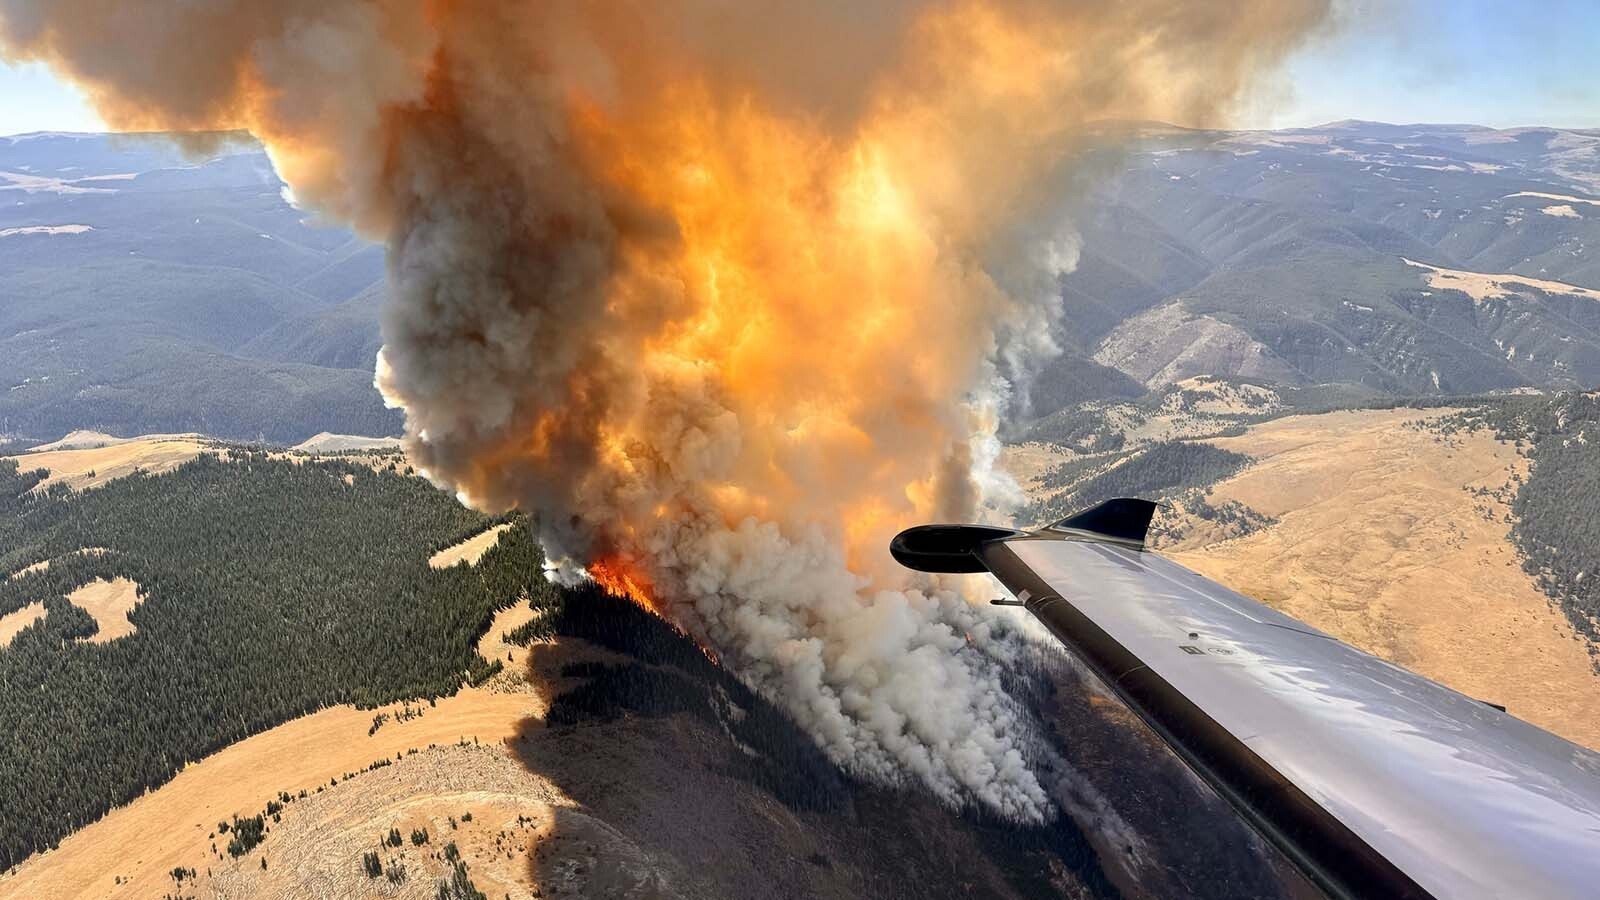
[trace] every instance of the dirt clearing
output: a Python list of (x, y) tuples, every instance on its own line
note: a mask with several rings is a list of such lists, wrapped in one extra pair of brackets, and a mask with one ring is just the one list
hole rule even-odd
[(94, 617), (99, 626), (97, 633), (86, 640), (91, 643), (105, 643), (134, 633), (135, 627), (126, 615), (139, 603), (137, 582), (121, 577), (109, 580), (99, 579), (76, 589), (68, 595), (68, 600)]
[[(530, 897), (532, 852), (556, 830), (557, 817), (574, 815), (573, 804), (555, 785), (518, 764), (504, 749), (454, 744), (425, 750), (289, 805), (263, 846), (236, 860), (222, 854), (208, 854), (212, 895), (218, 898), (299, 898), (314, 890), (316, 896), (337, 897), (389, 896), (436, 897), (436, 887), (450, 866), (442, 857), (446, 845), (454, 843), (476, 887), (490, 897)], [(405, 872), (398, 889), (387, 877), (368, 878), (362, 868), (362, 854), (377, 851), (385, 869)], [(378, 838), (394, 827), (403, 836), (400, 846), (380, 845)], [(427, 831), (426, 843), (412, 843), (411, 834)], [(258, 861), (268, 858), (266, 870)]]
[(96, 487), (139, 470), (155, 474), (173, 470), (208, 449), (199, 436), (156, 436), (145, 438), (122, 440), (110, 445), (84, 448), (36, 451), (13, 457), (24, 472), (41, 468), (48, 469), (51, 475), (34, 489), (42, 491), (59, 482), (64, 483), (75, 490), (83, 490)]
[(445, 569), (462, 562), (473, 565), (492, 547), (498, 542), (500, 535), (512, 526), (502, 523), (433, 555), (428, 562), (433, 569)]

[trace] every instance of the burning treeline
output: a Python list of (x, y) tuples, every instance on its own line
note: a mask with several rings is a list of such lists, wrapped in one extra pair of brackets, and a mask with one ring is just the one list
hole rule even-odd
[(125, 130), (247, 129), (265, 142), (298, 203), (388, 241), (391, 289), (377, 379), (384, 396), (407, 411), (408, 449), (434, 479), (485, 510), (520, 507), (537, 515), (550, 555), (568, 576), (586, 571), (674, 618), (796, 717), (834, 758), (869, 777), (917, 779), (954, 803), (976, 799), (1019, 819), (1048, 818), (1057, 802), (1030, 762), (1029, 725), (999, 687), (998, 671), (1011, 649), (950, 585), (915, 580), (886, 558), (887, 538), (909, 523), (977, 517), (1002, 481), (989, 475), (995, 420), (1014, 377), (1048, 352), (1055, 278), (1075, 263), (1075, 240), (1061, 207), (1087, 125), (1107, 118), (1209, 123), (1324, 15), (1327, 0), (1052, 2), (1045, 0), (819, 0), (803, 3), (456, 0), (231, 0), (137, 4), (116, 0), (0, 0), (0, 45), (8, 58), (44, 60), (87, 90), (109, 124)]

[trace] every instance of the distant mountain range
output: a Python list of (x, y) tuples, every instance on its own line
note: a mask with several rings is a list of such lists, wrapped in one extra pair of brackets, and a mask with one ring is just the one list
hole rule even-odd
[[(1476, 393), (1522, 387), (1567, 388), (1600, 385), (1600, 381), (1600, 131), (1351, 122), (1277, 132), (1196, 131), (1151, 124), (1119, 124), (1097, 170), (1107, 172), (1077, 217), (1084, 239), (1080, 266), (1062, 280), (1064, 354), (1033, 382), (1030, 415), (1042, 417), (1087, 400), (1133, 396), (1200, 374), (1286, 385), (1325, 385), (1350, 396)], [(402, 423), (370, 387), (383, 287), (383, 250), (345, 230), (311, 223), (284, 200), (281, 184), (261, 148), (236, 137), (202, 159), (192, 159), (158, 138), (39, 134), (0, 139), (0, 434), (49, 439), (82, 427), (117, 434), (197, 431), (227, 437), (295, 443), (319, 432), (394, 435)]]
[(382, 249), (341, 229), (310, 224), (287, 203), (267, 155), (255, 144), (232, 138), (204, 158), (190, 158), (162, 138), (39, 134), (0, 139), (0, 433), (48, 439), (81, 427), (119, 434), (198, 431), (226, 437), (295, 442), (322, 431), (393, 435), (401, 425), (399, 414), (385, 409), (371, 383), (384, 267)]
[(1395, 125), (1348, 121), (1315, 128), (1272, 132), (1213, 132), (1149, 125), (1123, 126), (1113, 176), (1092, 193), (1080, 222), (1085, 244), (1079, 268), (1062, 280), (1065, 311), (1061, 340), (1070, 350), (1043, 378), (1033, 408), (1040, 416), (1109, 388), (1129, 395), (1197, 375), (1233, 376), (1276, 384), (1337, 384), (1356, 394), (1455, 394), (1524, 387), (1589, 387), (1600, 382), (1600, 235), (1600, 132), (1534, 128), (1498, 130), (1462, 125)]

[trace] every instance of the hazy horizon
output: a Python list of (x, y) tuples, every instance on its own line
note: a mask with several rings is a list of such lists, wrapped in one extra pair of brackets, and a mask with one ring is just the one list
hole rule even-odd
[[(1509, 7), (1486, 0), (1334, 0), (1330, 21), (1292, 54), (1280, 72), (1242, 95), (1222, 128), (1248, 130), (1307, 128), (1347, 119), (1396, 124), (1464, 123), (1491, 128), (1542, 127), (1576, 130), (1600, 128), (1600, 97), (1583, 51), (1600, 42), (1600, 7), (1577, 0), (1545, 0)], [(107, 130), (79, 89), (60, 79), (42, 63), (0, 63), (0, 136), (46, 131), (103, 133)]]
[[(1396, 121), (1355, 117), (1344, 117), (1311, 123), (1275, 126), (1221, 125), (1209, 128), (1177, 125), (1172, 123), (1150, 120), (1147, 124), (1199, 131), (1266, 132), (1316, 131), (1348, 124), (1357, 124), (1403, 128), (1409, 127), (1428, 128), (1468, 128), (1495, 131), (1513, 131), (1529, 129), (1543, 129), (1572, 132), (1600, 132), (1600, 125), (1576, 126), (1555, 122), (1531, 121), (1505, 126), (1486, 125), (1478, 122), (1441, 120)], [(118, 132), (106, 129), (102, 126), (97, 129), (62, 129), (52, 128), (10, 132), (0, 131), (0, 139), (8, 140), (51, 135), (92, 137), (115, 136), (137, 139), (142, 137), (167, 135), (175, 132), (145, 131)]]

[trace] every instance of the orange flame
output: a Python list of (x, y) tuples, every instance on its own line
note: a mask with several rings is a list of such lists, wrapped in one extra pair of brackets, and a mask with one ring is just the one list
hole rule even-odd
[(1116, 4), (1022, 0), (915, 0), (859, 16), (853, 4), (730, 4), (717, 0), (628, 4), (472, 2), (237, 4), (251, 13), (227, 17), (184, 3), (147, 23), (137, 53), (107, 53), (123, 45), (117, 0), (7, 0), (0, 15), (0, 57), (44, 61), (79, 83), (111, 124), (150, 129), (245, 128), (263, 140), (300, 201), (390, 241), (393, 309), (377, 374), (384, 397), (407, 410), (408, 450), (430, 476), (484, 509), (528, 508), (584, 520), (568, 552), (596, 546), (628, 556), (594, 561), (595, 580), (651, 609), (691, 599), (663, 559), (695, 558), (673, 522), (695, 517), (697, 530), (771, 522), (788, 540), (818, 538), (839, 548), (845, 569), (893, 589), (905, 579), (883, 550), (895, 532), (915, 522), (973, 516), (978, 491), (970, 442), (993, 434), (993, 362), (1001, 349), (1032, 361), (1046, 351), (1058, 269), (1023, 257), (1071, 254), (1057, 234), (1068, 169), (1100, 121), (1153, 119), (1205, 125), (1229, 108), (1251, 71), (1277, 58), (1325, 14), (1329, 0), (1250, 0), (1236, 4), (1134, 0)]
[[(656, 599), (652, 583), (635, 567), (631, 566), (619, 556), (612, 555), (603, 557), (587, 567), (590, 576), (600, 587), (613, 596), (631, 601), (649, 613), (672, 622)], [(694, 643), (711, 662), (721, 666), (721, 657), (702, 640), (694, 637)]]
[(608, 556), (597, 560), (586, 567), (590, 577), (608, 593), (613, 596), (630, 600), (652, 614), (662, 616), (663, 612), (654, 597), (650, 581), (620, 557)]

